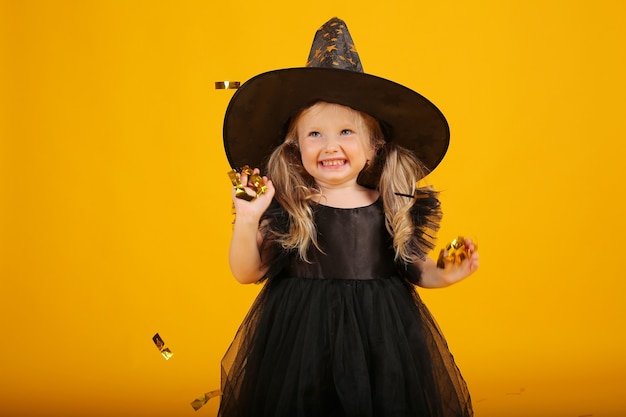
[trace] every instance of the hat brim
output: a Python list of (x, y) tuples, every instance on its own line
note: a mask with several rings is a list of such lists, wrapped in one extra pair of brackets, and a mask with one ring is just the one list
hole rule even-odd
[(377, 119), (383, 127), (387, 141), (395, 143), (413, 151), (430, 173), (441, 161), (448, 149), (450, 134), (448, 123), (439, 109), (427, 99), (413, 90), (389, 80), (365, 73), (326, 68), (303, 67), (276, 70), (260, 74), (245, 82), (234, 94), (226, 110), (223, 129), (224, 148), (231, 167), (238, 169), (245, 165), (260, 168), (264, 173), (266, 161), (271, 153), (284, 139), (287, 123), (294, 114), (318, 101), (323, 101), (344, 105), (368, 114)]

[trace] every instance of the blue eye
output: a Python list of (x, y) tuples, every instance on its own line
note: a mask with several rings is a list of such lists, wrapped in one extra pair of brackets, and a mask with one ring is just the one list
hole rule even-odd
[(320, 137), (321, 135), (320, 133), (316, 131), (313, 131), (308, 134), (309, 137)]
[(341, 131), (341, 135), (348, 135), (353, 133), (354, 132), (350, 129), (344, 129)]

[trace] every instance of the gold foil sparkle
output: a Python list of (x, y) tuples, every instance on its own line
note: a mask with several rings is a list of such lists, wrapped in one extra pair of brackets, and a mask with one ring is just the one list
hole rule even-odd
[(266, 191), (267, 187), (260, 175), (253, 173), (253, 170), (247, 165), (241, 168), (241, 173), (248, 175), (248, 185), (257, 195), (251, 195), (247, 193), (245, 187), (241, 182), (238, 174), (236, 170), (229, 171), (228, 174), (231, 181), (236, 190), (236, 197), (247, 201), (251, 201), (258, 197)]
[(465, 239), (462, 235), (452, 240), (445, 248), (440, 251), (437, 263), (438, 268), (444, 268), (447, 261), (454, 264), (460, 264), (464, 260), (469, 258), (472, 253), (469, 249), (465, 244)]
[(212, 398), (221, 395), (221, 391), (219, 390), (213, 390), (204, 394), (193, 401), (192, 400), (191, 405), (194, 409), (196, 411), (200, 409), (203, 406)]
[(155, 345), (159, 350), (164, 358), (168, 361), (173, 355), (173, 354), (169, 348), (165, 347), (165, 343), (164, 342), (158, 333), (156, 333), (152, 338), (153, 341)]
[(218, 81), (216, 82), (215, 83), (215, 89), (222, 90), (233, 89), (237, 89), (239, 88), (241, 83), (238, 81)]
[(161, 349), (161, 353), (163, 357), (167, 360), (169, 360), (173, 355), (169, 348), (166, 348), (162, 350)]

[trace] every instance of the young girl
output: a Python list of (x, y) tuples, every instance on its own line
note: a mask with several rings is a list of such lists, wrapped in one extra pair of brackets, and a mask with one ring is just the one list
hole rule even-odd
[(252, 183), (247, 170), (235, 175), (248, 194), (246, 199), (232, 189), (236, 215), (229, 258), (232, 273), (240, 283), (265, 283), (223, 360), (222, 397), (219, 416), (243, 416), (411, 416), (434, 417), (469, 416), (473, 415), (468, 389), (435, 322), (415, 290), (415, 285), (432, 288), (443, 287), (459, 282), (478, 268), (478, 253), (470, 238), (460, 242), (467, 248), (464, 259), (457, 261), (443, 257), (440, 266), (428, 257), (441, 214), (435, 191), (415, 185), (444, 158), (449, 136), (446, 120), (431, 102), (406, 87), (364, 73), (345, 24), (334, 17), (317, 32), (307, 67), (274, 71), (257, 76), (242, 86), (232, 98), (225, 119), (224, 133), (226, 154), (234, 168), (253, 163), (255, 176), (263, 172), (264, 188)]

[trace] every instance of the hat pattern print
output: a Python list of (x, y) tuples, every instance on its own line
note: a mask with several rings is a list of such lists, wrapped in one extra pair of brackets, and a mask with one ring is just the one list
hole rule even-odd
[(323, 25), (318, 30), (315, 35), (307, 62), (306, 67), (343, 69), (363, 73), (364, 71), (358, 54), (345, 22), (338, 18), (334, 17)]

